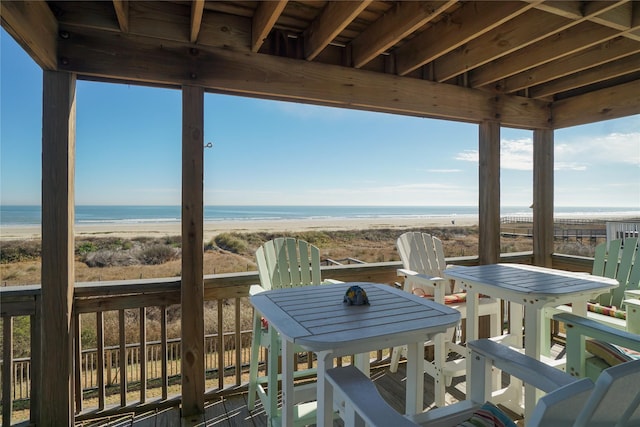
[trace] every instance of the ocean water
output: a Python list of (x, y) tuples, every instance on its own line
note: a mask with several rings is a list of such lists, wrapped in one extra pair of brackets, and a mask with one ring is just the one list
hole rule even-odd
[[(310, 219), (387, 218), (452, 218), (477, 217), (479, 209), (475, 206), (206, 206), (204, 210), (205, 222), (225, 220), (282, 220), (291, 219), (306, 220)], [(181, 206), (90, 206), (80, 205), (76, 207), (76, 224), (125, 224), (179, 222), (181, 215)], [(14, 206), (5, 205), (0, 207), (0, 227), (40, 225), (41, 221), (41, 206)], [(636, 208), (623, 207), (619, 208), (585, 207), (556, 207), (555, 216), (640, 217), (640, 207)], [(501, 216), (529, 216), (533, 213), (529, 207), (501, 207)]]

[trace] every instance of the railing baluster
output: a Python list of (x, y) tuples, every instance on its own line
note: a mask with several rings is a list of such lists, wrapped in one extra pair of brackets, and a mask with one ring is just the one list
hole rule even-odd
[(139, 335), (140, 347), (140, 381), (140, 402), (145, 404), (146, 400), (147, 366), (147, 356), (146, 351), (147, 347), (146, 338), (146, 311), (145, 307), (140, 307), (140, 331)]
[(235, 351), (236, 379), (235, 384), (240, 386), (242, 377), (241, 378), (242, 373), (241, 370), (242, 366), (240, 347), (241, 349), (241, 336), (240, 332), (241, 328), (241, 321), (240, 310), (241, 312), (240, 299), (235, 297), (235, 337)]
[(168, 398), (168, 346), (167, 323), (167, 306), (161, 306), (161, 350), (162, 356), (161, 373), (162, 395), (162, 399), (165, 400)]
[(224, 386), (224, 350), (225, 350), (223, 338), (223, 330), (222, 332), (223, 324), (223, 302), (220, 298), (217, 302), (218, 314), (217, 330), (218, 346), (218, 367), (217, 371), (218, 375), (218, 388), (223, 390)]
[(3, 363), (2, 376), (3, 380), (2, 389), (2, 402), (3, 406), (2, 417), (2, 424), (6, 426), (10, 426), (11, 422), (13, 406), (12, 392), (13, 366), (13, 317), (8, 316), (3, 318)]
[(41, 369), (41, 298), (37, 294), (34, 298), (34, 314), (30, 316), (31, 353), (30, 354), (31, 358), (30, 405), (30, 423), (35, 424), (39, 421), (40, 405), (40, 392), (39, 382), (42, 370)]
[[(105, 406), (105, 394), (104, 367), (105, 363), (104, 356), (105, 351), (104, 340), (104, 312), (100, 311), (96, 313), (96, 329), (97, 351), (97, 382), (98, 404), (98, 410), (104, 410)], [(111, 363), (111, 357), (107, 363)]]
[(119, 316), (119, 358), (120, 380), (120, 403), (122, 407), (126, 406), (127, 402), (127, 355), (126, 342), (125, 319), (125, 310), (121, 308), (118, 312)]
[(82, 361), (81, 327), (81, 316), (78, 312), (73, 315), (74, 335), (74, 356), (75, 361), (74, 374), (74, 387), (78, 392), (74, 392), (75, 398), (75, 406), (76, 404), (75, 413), (77, 414), (81, 412), (83, 408), (83, 398), (81, 377)]

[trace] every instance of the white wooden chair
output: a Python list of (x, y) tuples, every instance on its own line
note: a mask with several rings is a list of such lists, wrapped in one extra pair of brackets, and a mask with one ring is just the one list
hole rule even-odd
[[(317, 285), (324, 283), (340, 283), (337, 281), (329, 280), (322, 282), (320, 267), (320, 252), (317, 247), (303, 240), (288, 237), (274, 239), (263, 244), (256, 252), (256, 260), (261, 284), (252, 286), (250, 290), (251, 295), (272, 289)], [(273, 390), (264, 387), (265, 383), (277, 384), (280, 377), (278, 373), (278, 357), (281, 353), (281, 342), (278, 334), (264, 322), (260, 313), (255, 310), (254, 315), (248, 390), (248, 410), (254, 410), (257, 396), (261, 400), (270, 425), (277, 425), (279, 418), (277, 387)], [(296, 425), (306, 425), (315, 420), (316, 397), (315, 395), (316, 387), (314, 382), (303, 392), (298, 393), (299, 403), (295, 409)], [(267, 348), (268, 372), (267, 376), (258, 376), (259, 368), (259, 356), (261, 347)], [(294, 377), (308, 376), (316, 373), (315, 369), (297, 370)]]
[[(626, 238), (613, 240), (599, 244), (595, 249), (594, 262), (592, 270), (593, 275), (608, 277), (618, 280), (620, 286), (600, 295), (588, 305), (588, 317), (618, 329), (640, 334), (640, 293), (640, 238)], [(550, 318), (559, 311), (571, 312), (571, 307), (565, 305), (547, 309), (546, 317)]]
[[(397, 271), (398, 275), (404, 277), (404, 291), (432, 297), (434, 301), (444, 304), (461, 312), (461, 319), (466, 318), (466, 303), (464, 299), (465, 294), (453, 284), (442, 278), (442, 273), (446, 266), (443, 248), (441, 240), (436, 237), (426, 233), (416, 232), (408, 232), (401, 235), (397, 240), (397, 248), (404, 266)], [(463, 357), (447, 361), (449, 353), (454, 352), (462, 356), (468, 352), (454, 337), (454, 329), (445, 334), (441, 334), (428, 344), (434, 344), (434, 363), (425, 360), (425, 372), (434, 378), (435, 388), (435, 404), (440, 407), (445, 405), (445, 386), (451, 385), (452, 378), (465, 375), (466, 363)], [(490, 336), (494, 337), (501, 334), (500, 304), (497, 300), (488, 298), (479, 298), (479, 316), (490, 315)], [(406, 347), (395, 347), (392, 352), (390, 367), (391, 372), (396, 372), (401, 355), (406, 352)]]
[(638, 386), (640, 382), (640, 360), (626, 363), (607, 369), (598, 379), (595, 384), (588, 378), (579, 379), (495, 342), (485, 339), (469, 342), (467, 345), (471, 352), (471, 388), (467, 400), (421, 413), (410, 419), (398, 413), (382, 398), (373, 382), (353, 366), (334, 368), (328, 371), (326, 377), (333, 390), (345, 399), (344, 420), (345, 427), (359, 426), (380, 427), (414, 427), (420, 425), (435, 427), (455, 426), (469, 419), (488, 399), (491, 393), (490, 374), (492, 365), (547, 393), (538, 402), (527, 423), (527, 427), (637, 426), (640, 422), (640, 392)]

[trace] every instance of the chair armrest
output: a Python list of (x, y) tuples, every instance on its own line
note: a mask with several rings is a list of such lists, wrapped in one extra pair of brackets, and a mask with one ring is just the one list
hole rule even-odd
[(543, 391), (548, 392), (569, 384), (575, 382), (577, 379), (564, 372), (523, 354), (516, 350), (488, 339), (479, 339), (481, 340), (470, 341), (467, 345), (471, 352), (471, 356), (472, 360), (478, 356), (485, 357), (493, 366), (524, 381)]
[(353, 365), (329, 369), (325, 372), (326, 378), (334, 389), (334, 395), (339, 396), (345, 400), (345, 425), (358, 425), (358, 421), (364, 420), (367, 426), (374, 427), (416, 427), (417, 425), (391, 407), (381, 396), (374, 383)]
[(339, 280), (333, 279), (324, 279), (322, 282), (322, 284), (335, 284), (346, 283), (344, 282)]
[(640, 300), (640, 289), (636, 289), (632, 290), (625, 290), (624, 292), (625, 298), (630, 299), (635, 299)]
[(554, 315), (554, 319), (565, 323), (567, 332), (567, 350), (570, 351), (569, 342), (569, 335), (580, 335), (585, 337), (589, 337), (625, 347), (633, 350), (640, 351), (640, 335), (635, 334), (620, 330), (594, 320), (568, 313), (561, 313)]
[[(588, 337), (624, 347), (640, 352), (640, 335), (620, 330), (594, 320), (568, 313), (561, 313), (553, 316), (554, 319), (566, 324), (566, 339), (567, 359), (566, 370), (573, 375), (581, 377), (585, 376), (586, 372), (586, 360), (585, 337)], [(627, 322), (632, 321), (627, 318)]]
[(406, 278), (411, 278), (417, 281), (422, 281), (431, 283), (434, 282), (440, 282), (445, 280), (444, 278), (437, 276), (426, 276), (428, 275), (418, 273), (412, 270), (402, 268), (397, 270), (397, 276), (403, 276)]

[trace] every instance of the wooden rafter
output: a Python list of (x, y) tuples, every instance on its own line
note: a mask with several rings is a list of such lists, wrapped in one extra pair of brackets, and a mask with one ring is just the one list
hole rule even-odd
[[(533, 5), (520, 2), (506, 2), (497, 8), (490, 2), (465, 3), (455, 12), (448, 17), (422, 32), (394, 51), (397, 75), (405, 75), (416, 69), (457, 48), (469, 41), (491, 30), (533, 7)], [(460, 25), (468, 21), (469, 25)]]
[(57, 64), (58, 22), (45, 2), (5, 1), (0, 7), (3, 28), (20, 44), (44, 70), (56, 70)]
[(359, 68), (391, 47), (401, 39), (413, 32), (438, 16), (451, 6), (456, 1), (447, 1), (419, 2), (402, 2), (397, 4), (389, 13), (385, 14), (351, 42), (353, 67)]
[(304, 40), (304, 46), (305, 58), (310, 61), (314, 59), (329, 43), (333, 41), (338, 34), (352, 22), (355, 17), (370, 4), (372, 0), (365, 0), (363, 1), (350, 1), (328, 2), (325, 8), (322, 12), (311, 24), (305, 33)]
[(613, 40), (611, 40), (545, 64), (515, 75), (504, 80), (502, 84), (503, 90), (509, 93), (564, 77), (576, 72), (584, 70), (622, 58), (630, 55), (630, 49), (635, 49), (640, 52), (640, 44), (630, 39), (620, 37)]
[(190, 42), (195, 43), (197, 42), (200, 31), (201, 26), (205, 0), (194, 0), (191, 4), (191, 9), (190, 32)]
[(529, 89), (529, 95), (538, 98), (549, 97), (556, 93), (561, 93), (573, 89), (597, 83), (605, 79), (610, 79), (640, 71), (640, 52), (609, 63), (594, 67), (576, 74), (551, 81), (547, 83), (536, 86)]
[(120, 29), (123, 33), (127, 33), (129, 30), (129, 0), (112, 0), (114, 9), (115, 10), (118, 23)]
[(256, 12), (253, 18), (252, 26), (251, 45), (251, 52), (258, 52), (275, 23), (287, 4), (287, 0), (279, 0), (277, 1), (269, 1), (259, 2)]
[(580, 51), (608, 40), (617, 37), (619, 33), (609, 28), (590, 22), (583, 22), (553, 36), (543, 39), (526, 50), (521, 50), (496, 60), (491, 63), (472, 70), (469, 75), (469, 83), (471, 87), (479, 87), (495, 82), (513, 75)]

